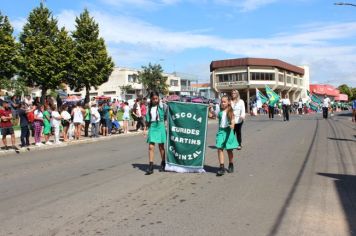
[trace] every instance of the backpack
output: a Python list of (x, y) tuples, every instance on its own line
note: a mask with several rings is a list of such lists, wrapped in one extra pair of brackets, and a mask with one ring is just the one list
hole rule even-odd
[(34, 121), (34, 116), (35, 118), (34, 113), (32, 110), (32, 112), (28, 112), (27, 114), (27, 118), (29, 123), (33, 123)]

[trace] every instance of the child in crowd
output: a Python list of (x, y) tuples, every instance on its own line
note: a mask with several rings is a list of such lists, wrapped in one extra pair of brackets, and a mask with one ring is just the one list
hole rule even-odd
[(166, 131), (164, 119), (165, 119), (165, 111), (162, 104), (160, 104), (159, 95), (157, 92), (151, 92), (150, 97), (150, 101), (147, 114), (146, 115), (146, 125), (144, 128), (144, 135), (146, 135), (146, 130), (148, 127), (148, 132), (147, 143), (149, 143), (149, 166), (146, 172), (146, 176), (147, 175), (153, 174), (153, 170), (154, 152), (155, 144), (158, 144), (162, 160), (161, 165), (160, 171), (165, 171), (165, 149), (164, 145), (166, 141)]
[(235, 123), (233, 110), (231, 106), (231, 99), (227, 96), (223, 96), (221, 99), (221, 110), (218, 114), (219, 123), (219, 127), (218, 131), (216, 135), (216, 146), (218, 150), (218, 156), (220, 167), (217, 173), (217, 176), (221, 176), (225, 174), (224, 160), (224, 156), (223, 149), (227, 150), (229, 161), (228, 172), (230, 173), (234, 172), (233, 159), (233, 149), (236, 149), (239, 145), (236, 138), (234, 134), (234, 129)]
[(127, 134), (128, 132), (129, 123), (130, 117), (130, 110), (128, 102), (124, 102), (123, 111), (124, 111), (123, 116), (123, 123), (124, 133)]
[(34, 134), (35, 144), (36, 146), (40, 146), (43, 145), (41, 141), (41, 136), (43, 121), (43, 112), (44, 108), (43, 105), (39, 104), (38, 103), (37, 108), (34, 113), (34, 124), (33, 122), (34, 130)]

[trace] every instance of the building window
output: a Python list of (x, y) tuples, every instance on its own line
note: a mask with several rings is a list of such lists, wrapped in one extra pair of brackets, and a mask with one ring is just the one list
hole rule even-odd
[(298, 79), (296, 78), (294, 78), (294, 84), (297, 85), (298, 83)]
[(93, 92), (93, 93), (88, 94), (91, 96), (98, 96), (98, 93), (97, 92)]
[(178, 84), (178, 80), (170, 80), (170, 86), (180, 86)]
[(138, 83), (139, 81), (138, 80), (138, 76), (135, 74), (131, 74), (133, 75), (128, 75), (128, 82), (133, 83)]
[(274, 79), (275, 74), (273, 73), (264, 73), (256, 72), (252, 72), (251, 75), (251, 80), (260, 80), (273, 81)]
[(302, 86), (303, 86), (303, 80), (301, 78), (299, 81), (299, 85)]
[(291, 77), (289, 76), (287, 76), (287, 83), (291, 83)]
[(278, 76), (279, 82), (284, 82), (284, 75), (283, 74), (279, 74)]

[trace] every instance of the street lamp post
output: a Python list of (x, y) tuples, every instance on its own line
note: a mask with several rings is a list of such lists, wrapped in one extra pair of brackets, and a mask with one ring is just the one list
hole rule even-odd
[(339, 3), (334, 3), (334, 5), (338, 5), (351, 6), (356, 7), (356, 4), (343, 2), (337, 2)]

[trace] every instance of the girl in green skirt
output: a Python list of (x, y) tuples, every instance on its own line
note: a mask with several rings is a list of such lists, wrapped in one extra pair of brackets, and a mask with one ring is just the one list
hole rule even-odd
[(220, 167), (217, 173), (217, 176), (221, 176), (225, 174), (224, 160), (224, 156), (223, 149), (227, 150), (228, 155), (229, 159), (229, 163), (228, 172), (231, 173), (234, 171), (233, 160), (233, 149), (236, 149), (239, 145), (235, 135), (234, 134), (234, 127), (235, 123), (233, 110), (231, 106), (231, 102), (228, 96), (223, 96), (221, 99), (221, 110), (218, 115), (219, 123), (219, 127), (218, 131), (216, 135), (216, 146), (218, 150), (218, 156)]
[(149, 166), (146, 172), (146, 176), (147, 175), (153, 174), (154, 150), (156, 144), (158, 144), (159, 149), (162, 161), (160, 171), (165, 171), (165, 149), (164, 145), (166, 141), (165, 113), (164, 105), (159, 102), (159, 94), (156, 92), (151, 92), (150, 97), (150, 102), (146, 116), (146, 125), (144, 129), (144, 134), (146, 137), (146, 130), (148, 127), (147, 143), (149, 143)]

